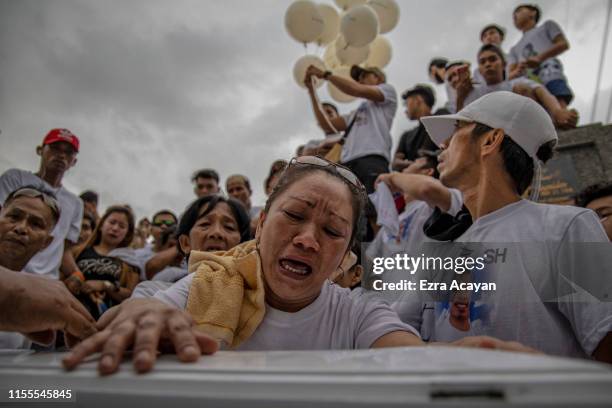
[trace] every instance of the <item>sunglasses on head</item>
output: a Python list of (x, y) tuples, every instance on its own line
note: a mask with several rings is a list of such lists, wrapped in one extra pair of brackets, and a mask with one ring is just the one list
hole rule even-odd
[(171, 220), (159, 220), (161, 221), (156, 221), (151, 224), (154, 226), (155, 226), (159, 227), (163, 225), (165, 225), (169, 227), (175, 225), (175, 221)]
[(14, 199), (20, 197), (41, 198), (46, 205), (51, 209), (58, 219), (60, 215), (60, 210), (59, 205), (56, 199), (49, 195), (41, 191), (34, 188), (25, 187), (14, 191), (6, 200)]
[(365, 188), (361, 182), (351, 170), (343, 166), (318, 156), (301, 156), (299, 157), (294, 157), (289, 163), (288, 167), (299, 165), (305, 165), (325, 168), (330, 166), (334, 168), (337, 174), (339, 174), (342, 178), (361, 191), (365, 191)]

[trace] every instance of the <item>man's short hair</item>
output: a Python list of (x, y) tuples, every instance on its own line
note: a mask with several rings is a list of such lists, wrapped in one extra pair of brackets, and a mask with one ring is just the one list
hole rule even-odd
[(581, 207), (585, 207), (591, 202), (595, 200), (603, 197), (612, 196), (612, 183), (597, 183), (589, 186), (576, 195), (576, 205)]
[(226, 180), (226, 188), (227, 190), (227, 185), (231, 179), (241, 179), (244, 183), (248, 191), (252, 193), (252, 189), (251, 188), (249, 179), (245, 176), (240, 174), (236, 174), (229, 176)]
[(445, 68), (448, 62), (448, 59), (440, 57), (437, 57), (432, 59), (429, 63), (428, 68), (428, 72), (430, 71), (432, 66), (434, 66), (438, 68)]
[(432, 87), (426, 84), (418, 84), (413, 87), (407, 90), (402, 94), (402, 99), (407, 100), (411, 96), (416, 95), (420, 95), (423, 99), (426, 104), (431, 108), (435, 105), (435, 92)]
[(26, 185), (16, 189), (9, 194), (5, 200), (3, 205), (0, 205), (0, 208), (6, 207), (17, 198), (22, 197), (30, 197), (35, 198), (27, 192), (32, 190), (33, 195), (37, 193), (38, 197), (49, 207), (53, 215), (54, 224), (57, 224), (60, 218), (61, 212), (60, 206), (55, 195), (52, 191), (31, 185)]
[(521, 8), (526, 8), (530, 10), (535, 12), (535, 23), (537, 24), (539, 21), (541, 15), (541, 11), (539, 7), (537, 5), (533, 4), (521, 4), (514, 9), (514, 12), (518, 11)]
[(480, 34), (480, 38), (481, 42), (486, 31), (490, 29), (495, 29), (499, 34), (502, 41), (503, 41), (505, 36), (505, 32), (504, 28), (496, 24), (492, 23), (487, 25), (481, 30)]
[(169, 215), (174, 219), (175, 223), (179, 222), (177, 217), (172, 211), (165, 209), (164, 209), (155, 213), (152, 218), (152, 222), (154, 222), (157, 217), (161, 215)]
[(218, 184), (219, 182), (219, 176), (217, 172), (215, 170), (211, 169), (200, 169), (193, 173), (191, 180), (193, 182), (194, 182), (199, 178), (209, 178), (214, 179)]
[(328, 102), (323, 102), (322, 105), (324, 107), (328, 107), (332, 109), (337, 113), (335, 114), (339, 114), (339, 112), (337, 106), (335, 104)]
[(490, 51), (495, 53), (499, 56), (505, 66), (506, 62), (505, 56), (502, 50), (497, 46), (493, 44), (486, 44), (482, 46), (481, 47), (477, 53), (477, 57), (479, 57), (482, 53), (486, 51)]
[(78, 197), (80, 197), (82, 201), (87, 202), (98, 204), (99, 200), (99, 195), (95, 192), (91, 190), (86, 190)]

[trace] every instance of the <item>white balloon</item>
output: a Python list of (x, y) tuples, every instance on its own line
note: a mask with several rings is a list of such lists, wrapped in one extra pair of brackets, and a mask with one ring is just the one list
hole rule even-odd
[(367, 0), (334, 0), (337, 6), (344, 10), (348, 10), (350, 8), (357, 5), (361, 5), (365, 4)]
[(397, 24), (399, 20), (399, 7), (395, 0), (370, 0), (366, 3), (376, 12), (379, 23), (379, 30), (380, 34), (386, 33), (392, 30)]
[[(319, 57), (312, 55), (306, 55), (297, 60), (294, 66), (293, 71), (294, 78), (298, 85), (303, 88), (307, 88), (304, 84), (305, 76), (307, 68), (312, 65), (324, 71), (327, 69), (324, 63)], [(318, 88), (325, 82), (317, 78), (314, 85)]]
[(392, 48), (390, 43), (385, 37), (379, 36), (370, 44), (370, 52), (365, 64), (367, 66), (382, 68), (386, 66), (390, 61), (392, 57)]
[(323, 55), (323, 60), (327, 69), (332, 70), (339, 68), (342, 65), (338, 59), (336, 55), (336, 50), (334, 41), (327, 46), (327, 47)]
[(353, 47), (349, 46), (343, 36), (339, 36), (334, 44), (338, 61), (343, 65), (350, 65), (348, 66), (359, 64), (363, 62), (368, 58), (370, 51), (370, 46), (368, 45), (361, 47)]
[(285, 26), (287, 31), (292, 38), (301, 43), (308, 43), (314, 41), (320, 36), (323, 31), (324, 25), (323, 19), (315, 3), (308, 0), (298, 0), (291, 4), (287, 10), (285, 16)]
[(367, 45), (373, 41), (378, 34), (378, 21), (377, 16), (373, 9), (365, 5), (362, 5), (351, 8), (342, 16), (340, 30), (348, 45), (355, 47), (362, 47)]
[[(330, 82), (328, 80), (328, 92), (333, 99), (338, 102), (343, 103), (347, 103), (352, 101), (356, 99), (356, 98), (341, 91)], [(341, 67), (333, 71), (335, 76), (336, 75), (344, 77), (350, 78), (350, 67)]]
[(324, 21), (324, 27), (323, 31), (316, 40), (316, 41), (319, 46), (326, 45), (335, 40), (338, 35), (339, 31), (340, 22), (340, 18), (338, 13), (334, 7), (324, 4), (318, 4), (317, 8)]

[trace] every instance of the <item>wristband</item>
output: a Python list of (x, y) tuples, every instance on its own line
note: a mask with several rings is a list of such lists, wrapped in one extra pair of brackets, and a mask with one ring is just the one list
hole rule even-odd
[(83, 274), (80, 270), (76, 270), (78, 271), (74, 271), (70, 276), (71, 277), (75, 277), (81, 281), (82, 282), (86, 281), (85, 280), (85, 278)]
[(333, 74), (332, 72), (328, 70), (329, 71), (325, 71), (323, 75), (323, 79), (328, 80), (329, 77)]

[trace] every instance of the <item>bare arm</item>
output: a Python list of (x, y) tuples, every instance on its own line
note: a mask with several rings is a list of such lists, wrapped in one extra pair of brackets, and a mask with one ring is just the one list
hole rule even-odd
[(414, 334), (406, 331), (395, 331), (386, 334), (378, 338), (371, 346), (371, 348), (399, 347), (408, 346), (422, 346), (426, 344)]
[(564, 35), (560, 34), (553, 40), (553, 44), (550, 48), (534, 57), (536, 58), (539, 64), (550, 58), (554, 58), (569, 49), (569, 43)]
[(438, 207), (445, 212), (449, 210), (451, 206), (451, 194), (448, 188), (443, 185), (440, 181), (430, 176), (418, 174), (394, 173), (387, 173), (379, 176), (376, 183), (383, 182), (387, 183), (392, 190), (399, 190), (409, 195), (417, 200), (424, 201), (433, 207)]
[(543, 86), (539, 86), (534, 89), (534, 92), (539, 102), (549, 113), (553, 119), (556, 125), (562, 128), (568, 128), (575, 127), (578, 119), (575, 111), (569, 111), (561, 107), (558, 100)]
[(330, 119), (326, 117), (324, 113), (320, 108), (315, 96), (315, 92), (308, 76), (305, 83), (306, 84), (308, 91), (313, 111), (318, 124), (323, 130), (327, 134), (335, 133), (333, 129), (329, 126), (328, 121), (332, 123), (331, 124), (337, 132), (344, 131), (347, 127), (347, 126), (343, 118), (340, 116)]
[(348, 78), (335, 75), (331, 75), (327, 79), (341, 91), (349, 95), (360, 98), (364, 98), (376, 102), (384, 102), (384, 95), (377, 86), (369, 85), (365, 85)]
[(171, 247), (163, 250), (153, 256), (150, 260), (146, 262), (145, 271), (147, 279), (151, 279), (159, 272), (174, 262), (176, 258), (180, 256), (179, 252), (176, 246)]
[(76, 245), (69, 240), (65, 240), (64, 247), (64, 251), (61, 264), (60, 271), (60, 279), (63, 280), (70, 276), (74, 272), (79, 270), (74, 257), (73, 250)]

